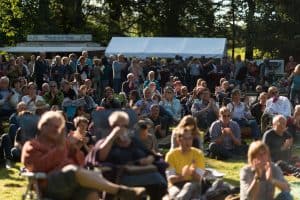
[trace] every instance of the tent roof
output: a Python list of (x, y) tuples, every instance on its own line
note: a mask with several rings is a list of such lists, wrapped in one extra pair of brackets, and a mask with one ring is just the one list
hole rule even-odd
[(202, 57), (200, 56), (220, 58), (226, 54), (226, 38), (181, 38), (169, 37), (171, 38), (163, 37), (113, 37), (110, 42), (105, 52), (106, 55), (116, 54), (120, 53), (130, 57), (153, 57), (151, 56), (160, 57), (174, 57), (178, 55), (185, 57), (193, 56), (194, 57)]

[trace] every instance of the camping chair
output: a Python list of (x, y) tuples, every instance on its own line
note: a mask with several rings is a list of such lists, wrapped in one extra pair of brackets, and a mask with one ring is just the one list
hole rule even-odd
[(34, 172), (29, 172), (24, 168), (22, 168), (20, 172), (20, 175), (26, 178), (27, 178), (28, 182), (27, 187), (25, 192), (22, 196), (22, 200), (30, 199), (31, 200), (49, 200), (51, 199), (43, 198), (42, 199), (42, 195), (38, 182), (41, 180), (45, 180), (47, 177), (46, 173), (40, 172), (32, 173)]
[(19, 119), (20, 126), (22, 134), (21, 135), (21, 139), (23, 145), (26, 141), (27, 141), (31, 139), (36, 137), (38, 131), (37, 126), (38, 122), (40, 117), (36, 115), (28, 114), (22, 115)]

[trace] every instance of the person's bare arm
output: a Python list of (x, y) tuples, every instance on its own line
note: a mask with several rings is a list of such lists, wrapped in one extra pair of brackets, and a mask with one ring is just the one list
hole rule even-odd
[(99, 149), (101, 153), (99, 155), (99, 160), (102, 161), (106, 160), (107, 157), (112, 147), (113, 143), (120, 133), (124, 131), (124, 128), (118, 127), (117, 125), (111, 132), (104, 140), (102, 144), (101, 144)]

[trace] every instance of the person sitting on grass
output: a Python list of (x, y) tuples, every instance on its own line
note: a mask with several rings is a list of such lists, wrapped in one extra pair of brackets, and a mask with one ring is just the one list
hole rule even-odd
[(37, 126), (39, 131), (37, 138), (27, 141), (24, 146), (22, 153), (22, 162), (28, 171), (35, 172), (42, 172), (47, 173), (47, 181), (41, 181), (39, 185), (44, 197), (65, 200), (83, 199), (90, 200), (98, 200), (99, 198), (97, 191), (105, 191), (113, 194), (128, 200), (136, 199), (143, 193), (144, 189), (142, 188), (130, 188), (125, 186), (113, 184), (105, 179), (99, 172), (89, 171), (80, 167), (83, 163), (83, 158), (79, 149), (70, 141), (66, 141), (64, 130), (65, 130), (65, 119), (59, 112), (53, 111), (47, 111), (40, 119)]
[(70, 131), (68, 135), (69, 139), (74, 140), (75, 144), (76, 142), (78, 146), (81, 151), (86, 155), (90, 152), (91, 148), (93, 147), (95, 143), (92, 136), (90, 132), (87, 131), (89, 125), (89, 121), (86, 117), (82, 116), (78, 116), (72, 121), (74, 121), (74, 125), (76, 129), (77, 130), (71, 131)]
[(179, 145), (180, 146), (169, 151), (166, 156), (166, 161), (169, 165), (166, 171), (167, 180), (170, 186), (168, 189), (170, 199), (199, 199), (201, 195), (201, 180), (204, 174), (205, 170), (204, 156), (203, 152), (199, 149), (192, 147), (194, 135), (193, 137), (193, 129), (181, 128), (176, 130), (176, 139)]
[(262, 141), (269, 147), (272, 161), (275, 162), (282, 160), (288, 162), (290, 161), (291, 157), (292, 150), (293, 140), (292, 136), (286, 131), (287, 129), (287, 122), (286, 118), (282, 115), (277, 115), (273, 118), (272, 123), (272, 129), (266, 131), (263, 136)]
[(221, 107), (219, 111), (219, 119), (212, 123), (212, 124), (209, 129), (210, 139), (211, 143), (209, 145), (209, 151), (211, 156), (221, 160), (230, 158), (234, 157), (238, 155), (244, 155), (246, 152), (246, 146), (241, 144), (241, 133), (239, 125), (235, 121), (231, 120), (231, 116), (230, 111), (227, 107)]
[(193, 139), (192, 144), (192, 146), (199, 149), (203, 149), (203, 142), (200, 136), (200, 131), (197, 125), (196, 119), (191, 115), (186, 115), (181, 119), (179, 123), (174, 129), (172, 132), (171, 139), (171, 149), (173, 149), (179, 146), (178, 141), (176, 138), (176, 134), (177, 130), (179, 130), (183, 128), (188, 128), (192, 130)]
[(136, 126), (136, 132), (137, 130), (138, 137), (140, 140), (148, 150), (154, 153), (157, 153), (158, 151), (157, 140), (155, 136), (149, 132), (149, 122), (148, 124), (146, 120), (139, 120)]
[(251, 129), (251, 137), (255, 140), (259, 139), (261, 137), (260, 130), (257, 123), (255, 119), (252, 115), (246, 103), (241, 101), (241, 91), (237, 89), (236, 89), (232, 91), (232, 102), (228, 103), (227, 106), (231, 113), (232, 119), (238, 123), (240, 127), (250, 127)]
[[(248, 153), (248, 164), (240, 170), (240, 199), (243, 200), (274, 199), (276, 200), (292, 200), (293, 198), (290, 193), (290, 189), (288, 183), (284, 178), (283, 173), (279, 167), (275, 165), (271, 162), (270, 153), (268, 146), (261, 141), (256, 141), (251, 143)], [(281, 192), (274, 198), (275, 188), (278, 188)]]

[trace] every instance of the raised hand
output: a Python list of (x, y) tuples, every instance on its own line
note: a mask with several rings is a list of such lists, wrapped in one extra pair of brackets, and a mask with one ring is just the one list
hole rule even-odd
[(269, 162), (267, 162), (265, 166), (265, 173), (266, 179), (267, 181), (271, 181), (272, 179), (272, 172), (271, 163)]

